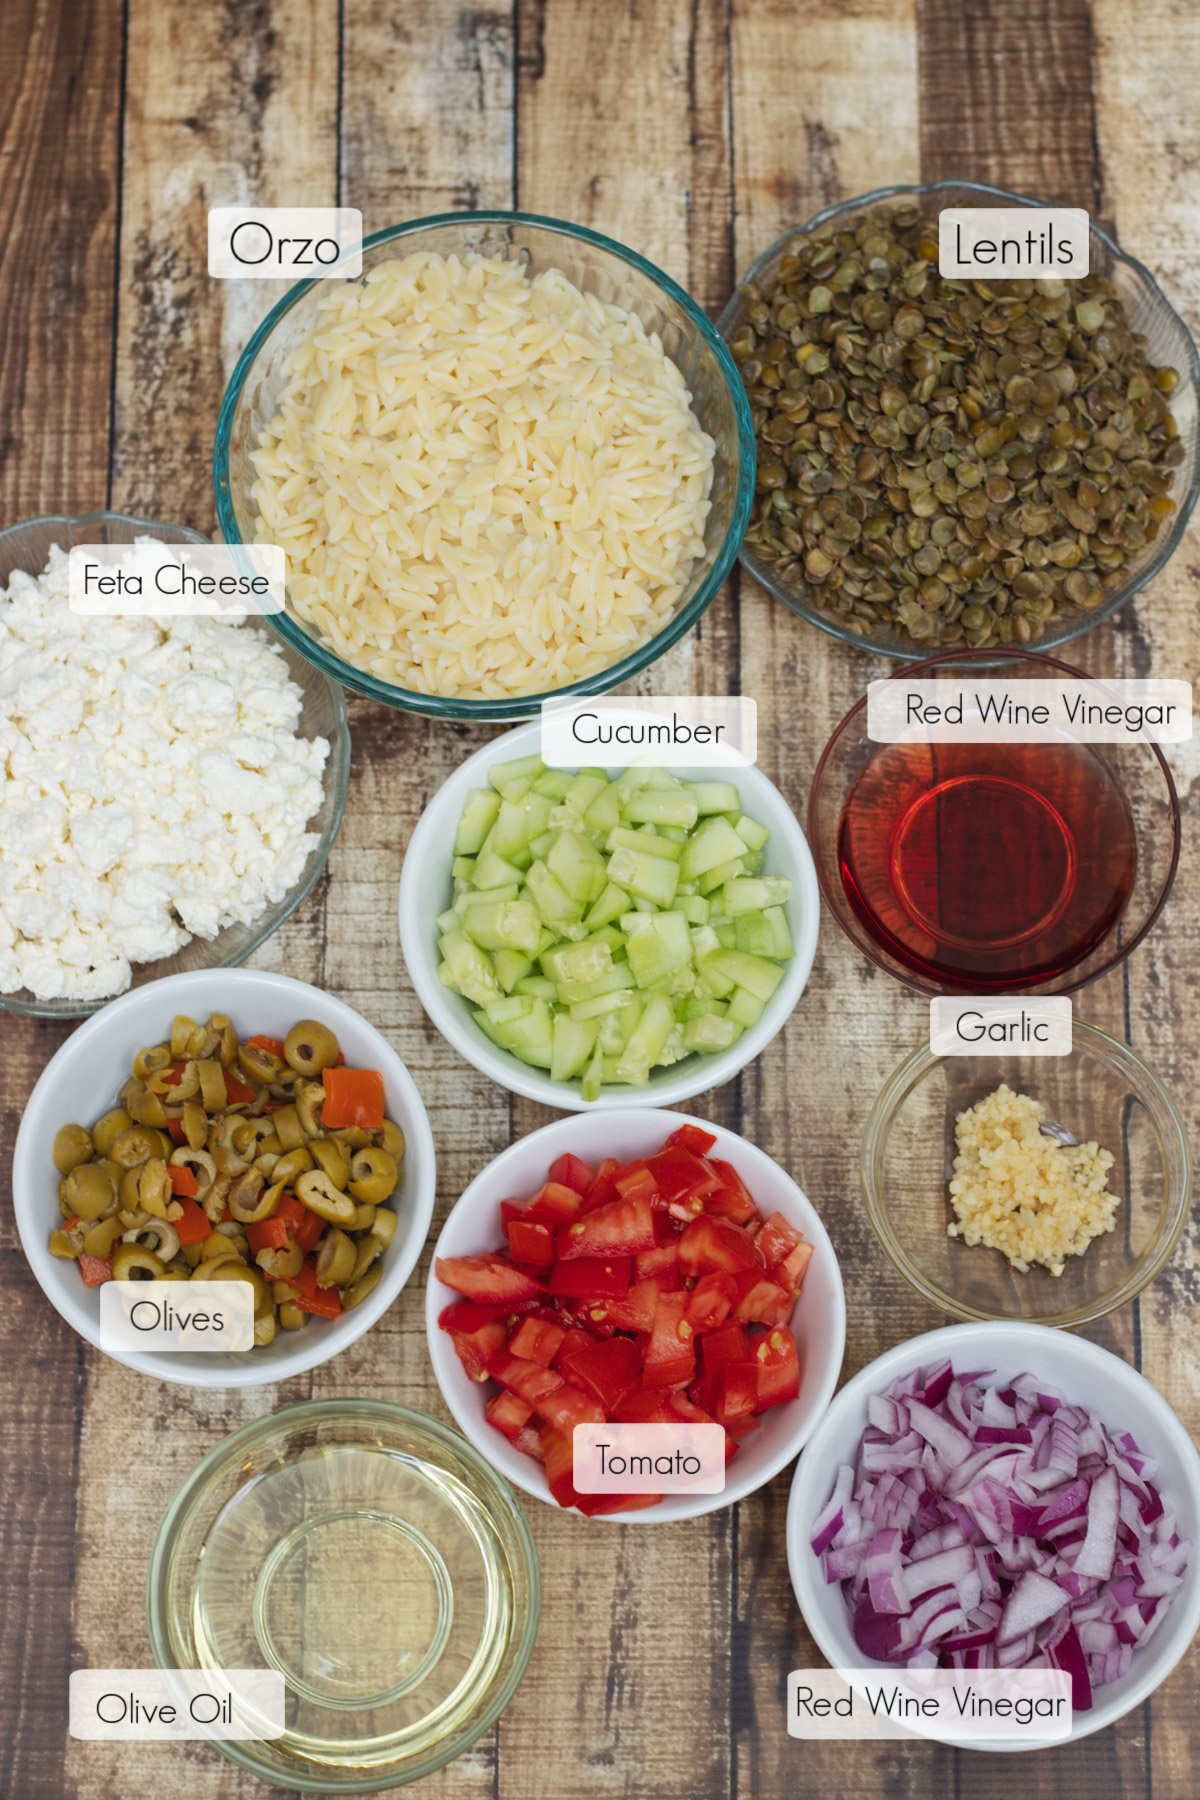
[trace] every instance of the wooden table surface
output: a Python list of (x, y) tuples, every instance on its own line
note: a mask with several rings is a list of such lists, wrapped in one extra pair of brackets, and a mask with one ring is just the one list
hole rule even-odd
[[(274, 290), (207, 278), (206, 209), (220, 203), (353, 204), (369, 229), (450, 209), (515, 206), (592, 225), (639, 249), (717, 312), (741, 269), (782, 230), (836, 199), (917, 177), (968, 176), (1090, 209), (1150, 266), (1194, 329), (1200, 321), (1200, 8), (1191, 0), (339, 0), (5, 0), (0, 38), (0, 518), (111, 506), (212, 529), (211, 442), (224, 381)], [(785, 1675), (817, 1657), (793, 1601), (783, 1551), (789, 1471), (752, 1499), (690, 1524), (602, 1527), (529, 1503), (546, 1586), (540, 1638), (524, 1683), (496, 1729), (420, 1791), (465, 1800), (709, 1800), (800, 1795), (1000, 1797), (1018, 1779), (1039, 1797), (1184, 1800), (1200, 1740), (1196, 1653), (1123, 1723), (1070, 1748), (1010, 1759), (913, 1744), (800, 1746), (784, 1734)], [(202, 1745), (82, 1744), (66, 1735), (68, 1670), (147, 1663), (143, 1592), (149, 1545), (168, 1498), (199, 1457), (230, 1429), (274, 1406), (312, 1396), (375, 1395), (445, 1414), (429, 1371), (422, 1316), (424, 1268), (375, 1330), (332, 1363), (274, 1389), (192, 1390), (148, 1381), (84, 1346), (45, 1301), (26, 1267), (5, 1202), (0, 1320), (0, 1615), (0, 1787), (6, 1800), (118, 1800), (149, 1794), (207, 1800), (261, 1800), (270, 1791)], [(551, 1115), (496, 1088), (442, 1044), (412, 993), (395, 936), (395, 890), (409, 830), (436, 786), (486, 735), (352, 700), (353, 774), (345, 822), (320, 886), (256, 959), (337, 993), (381, 1028), (408, 1062), (428, 1107), (440, 1156), (440, 1217), (488, 1158)], [(855, 1167), (861, 1123), (882, 1076), (926, 1031), (925, 1003), (856, 954), (827, 919), (808, 989), (787, 1029), (739, 1080), (694, 1104), (786, 1165), (822, 1211), (842, 1262), (850, 1314), (846, 1375), (892, 1344), (940, 1322), (886, 1265), (863, 1216)], [(758, 698), (764, 766), (800, 813), (820, 744), (879, 664), (818, 634), (736, 575), (699, 627), (650, 672), (658, 691), (743, 692)], [(1185, 856), (1169, 910), (1127, 966), (1079, 996), (1078, 1014), (1123, 1034), (1165, 1076), (1194, 1128), (1198, 1102), (1197, 750), (1188, 745), (1174, 757), (1185, 807)], [(1200, 1420), (1197, 1238), (1193, 1230), (1145, 1298), (1088, 1333), (1141, 1367), (1192, 1427)], [(1196, 677), (1196, 529), (1138, 601), (1076, 646), (1093, 671)], [(0, 1169), (34, 1078), (70, 1028), (0, 1017)]]

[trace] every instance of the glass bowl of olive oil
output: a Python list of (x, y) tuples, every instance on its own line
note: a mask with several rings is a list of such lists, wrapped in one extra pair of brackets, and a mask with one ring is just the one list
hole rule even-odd
[(274, 1669), (286, 1683), (285, 1731), (278, 1739), (218, 1741), (216, 1749), (264, 1781), (305, 1792), (348, 1795), (374, 1792), (412, 1782), (455, 1758), (489, 1728), (514, 1694), (533, 1650), (541, 1604), (538, 1561), (527, 1523), (510, 1487), (457, 1432), (415, 1411), (379, 1401), (351, 1399), (293, 1405), (243, 1426), (209, 1452), (180, 1488), (159, 1526), (148, 1575), (149, 1632), (155, 1664), (164, 1669)]

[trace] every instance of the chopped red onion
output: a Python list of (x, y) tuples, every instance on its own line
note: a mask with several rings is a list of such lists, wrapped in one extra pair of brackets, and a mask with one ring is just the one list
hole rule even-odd
[(842, 1582), (859, 1651), (875, 1660), (949, 1669), (1046, 1667), (1070, 1674), (1074, 1709), (1088, 1710), (1094, 1690), (1125, 1675), (1134, 1654), (1160, 1625), (1183, 1578), (1192, 1544), (1182, 1538), (1152, 1479), (1157, 1468), (1127, 1431), (1112, 1436), (1097, 1417), (1022, 1374), (1003, 1390), (979, 1385), (984, 1371), (955, 1376), (949, 1361), (898, 1379), (887, 1393), (871, 1397), (856, 1467), (841, 1467), (831, 1498), (814, 1523), (811, 1545), (830, 1583)]

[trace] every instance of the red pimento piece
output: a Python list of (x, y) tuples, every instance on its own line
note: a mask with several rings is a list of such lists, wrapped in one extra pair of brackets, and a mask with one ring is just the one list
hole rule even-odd
[(81, 1252), (77, 1259), (82, 1278), (86, 1286), (96, 1286), (113, 1279), (112, 1265), (110, 1260), (95, 1257), (85, 1252)]
[(186, 1165), (170, 1163), (166, 1166), (173, 1193), (177, 1197), (194, 1198), (198, 1192), (198, 1178), (192, 1169)]
[(322, 1288), (317, 1285), (316, 1262), (307, 1258), (296, 1275), (282, 1278), (295, 1292), (295, 1304), (304, 1312), (332, 1319), (339, 1317), (342, 1311), (340, 1292), (336, 1287)]
[(354, 1127), (375, 1131), (383, 1126), (385, 1102), (383, 1080), (380, 1071), (333, 1067), (323, 1070), (324, 1101), (321, 1114), (322, 1128), (328, 1131)]
[(280, 1218), (277, 1214), (267, 1219), (256, 1223), (251, 1223), (246, 1226), (246, 1235), (250, 1249), (255, 1253), (270, 1249), (288, 1249), (289, 1235), (286, 1220)]
[(292, 1237), (305, 1254), (315, 1246), (325, 1227), (325, 1222), (293, 1195), (283, 1194), (273, 1217), (284, 1220)]
[(246, 1040), (248, 1047), (256, 1047), (273, 1056), (283, 1060), (285, 1054), (285, 1042), (266, 1035), (258, 1034)]
[(181, 1246), (203, 1242), (212, 1234), (213, 1226), (201, 1207), (194, 1199), (185, 1198), (179, 1201), (181, 1216), (173, 1221)]

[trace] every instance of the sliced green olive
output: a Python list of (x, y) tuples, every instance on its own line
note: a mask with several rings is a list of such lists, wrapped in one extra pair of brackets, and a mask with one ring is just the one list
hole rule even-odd
[(335, 1187), (344, 1189), (349, 1178), (350, 1159), (345, 1147), (334, 1138), (317, 1137), (310, 1140), (308, 1147), (315, 1161), (328, 1176)]
[(93, 1154), (93, 1141), (91, 1135), (78, 1124), (68, 1124), (60, 1128), (55, 1137), (52, 1149), (52, 1158), (59, 1175), (66, 1176), (76, 1167), (90, 1160)]
[(167, 1122), (165, 1110), (161, 1099), (139, 1081), (127, 1085), (122, 1095), (126, 1109), (134, 1122), (160, 1129), (165, 1128)]
[(380, 1134), (381, 1147), (394, 1158), (399, 1168), (405, 1153), (406, 1141), (403, 1131), (394, 1121), (385, 1118)]
[(398, 1179), (398, 1171), (394, 1159), (383, 1148), (365, 1147), (355, 1152), (351, 1162), (349, 1192), (362, 1203), (377, 1205), (386, 1200), (394, 1190)]
[(50, 1234), (48, 1247), (51, 1255), (64, 1260), (77, 1258), (79, 1254), (78, 1249), (70, 1237), (63, 1230), (54, 1230)]
[(182, 1109), (182, 1121), (184, 1136), (189, 1147), (195, 1150), (203, 1149), (207, 1141), (207, 1117), (202, 1106), (191, 1098), (184, 1101)]
[(237, 1242), (217, 1229), (200, 1245), (200, 1262), (225, 1260), (229, 1258), (242, 1259), (242, 1252)]
[(160, 1278), (165, 1272), (163, 1263), (154, 1253), (136, 1243), (123, 1242), (114, 1249), (112, 1260), (113, 1278), (119, 1280), (150, 1280)]
[(370, 1267), (346, 1289), (343, 1295), (343, 1307), (348, 1310), (360, 1304), (378, 1285), (382, 1277), (382, 1267), (377, 1263)]
[(316, 1020), (301, 1020), (289, 1033), (285, 1041), (284, 1052), (287, 1063), (299, 1074), (313, 1076), (336, 1063), (339, 1053), (339, 1046), (335, 1034)]
[(277, 1332), (276, 1316), (273, 1310), (255, 1316), (253, 1328), (253, 1339), (255, 1346), (265, 1346), (273, 1341)]
[(360, 1279), (367, 1269), (382, 1255), (384, 1246), (380, 1240), (371, 1233), (358, 1241), (355, 1262), (351, 1277), (352, 1282)]
[(391, 1244), (395, 1236), (398, 1225), (398, 1217), (395, 1211), (386, 1207), (379, 1207), (370, 1234), (378, 1239), (385, 1247)]
[(137, 1244), (153, 1251), (165, 1268), (178, 1254), (181, 1247), (175, 1227), (165, 1220), (155, 1220), (145, 1226), (124, 1232), (122, 1242)]
[(111, 1148), (111, 1159), (125, 1169), (136, 1167), (158, 1153), (160, 1146), (158, 1134), (145, 1125), (136, 1125), (131, 1127), (118, 1138)]
[(130, 1114), (123, 1108), (117, 1108), (105, 1114), (94, 1126), (92, 1132), (92, 1139), (97, 1156), (107, 1157), (113, 1146), (121, 1135), (131, 1127), (133, 1120)]
[(273, 1116), (275, 1134), (284, 1150), (291, 1150), (301, 1147), (306, 1142), (306, 1135), (300, 1121), (297, 1108), (294, 1104), (280, 1108)]
[(170, 1155), (169, 1164), (190, 1169), (197, 1179), (197, 1193), (195, 1197), (202, 1203), (216, 1182), (218, 1172), (212, 1156), (205, 1149), (179, 1145)]
[(370, 1231), (373, 1226), (377, 1209), (375, 1205), (369, 1204), (359, 1204), (356, 1208), (355, 1218), (352, 1229), (355, 1233), (365, 1233)]
[(223, 1112), (229, 1103), (224, 1069), (219, 1061), (210, 1057), (197, 1060), (201, 1103), (208, 1114)]
[(267, 1189), (264, 1176), (257, 1169), (251, 1168), (237, 1178), (230, 1187), (228, 1198), (228, 1208), (234, 1219), (241, 1223), (257, 1223), (271, 1216), (277, 1208), (280, 1184), (276, 1183)]
[(292, 1331), (303, 1328), (307, 1321), (307, 1316), (294, 1301), (285, 1301), (279, 1304), (278, 1320), (281, 1330)]
[(251, 1084), (257, 1086), (268, 1086), (280, 1078), (286, 1066), (283, 1059), (257, 1045), (241, 1044), (237, 1052), (237, 1061), (243, 1073)]
[(295, 1103), (300, 1126), (307, 1140), (322, 1134), (321, 1114), (324, 1101), (324, 1088), (322, 1083), (309, 1081), (297, 1085)]
[(259, 1252), (256, 1257), (256, 1261), (266, 1277), (272, 1280), (280, 1280), (297, 1274), (303, 1262), (303, 1251), (293, 1239), (285, 1249), (270, 1248)]
[(133, 1063), (132, 1072), (135, 1077), (143, 1081), (150, 1075), (168, 1068), (174, 1060), (169, 1044), (162, 1043), (155, 1046), (141, 1049), (136, 1055)]
[(361, 1126), (352, 1126), (337, 1130), (333, 1135), (338, 1142), (349, 1152), (373, 1145), (375, 1133)]
[(323, 1288), (344, 1286), (351, 1278), (355, 1268), (357, 1253), (354, 1241), (337, 1227), (331, 1227), (323, 1236), (317, 1255), (316, 1270), (317, 1285)]
[(81, 1219), (92, 1220), (98, 1219), (111, 1209), (116, 1196), (116, 1188), (106, 1168), (94, 1162), (77, 1166), (66, 1178), (66, 1197), (74, 1214)]
[(279, 1158), (272, 1170), (272, 1181), (285, 1186), (291, 1185), (299, 1175), (313, 1168), (313, 1159), (308, 1147), (302, 1146), (294, 1150), (288, 1152)]
[(356, 1208), (353, 1200), (335, 1188), (322, 1170), (309, 1170), (296, 1180), (295, 1191), (300, 1200), (311, 1210), (328, 1222), (342, 1227), (352, 1225)]
[(170, 1038), (170, 1049), (173, 1060), (184, 1060), (188, 1051), (188, 1046), (192, 1036), (199, 1028), (196, 1022), (185, 1015), (176, 1015), (172, 1023)]
[(259, 1270), (239, 1259), (211, 1259), (201, 1262), (192, 1274), (191, 1280), (226, 1281), (236, 1280), (251, 1285), (255, 1296), (255, 1310), (265, 1290), (262, 1276)]
[(111, 1252), (113, 1245), (122, 1234), (122, 1227), (120, 1219), (114, 1216), (98, 1221), (84, 1234), (83, 1249), (89, 1255), (102, 1259), (107, 1259)]

